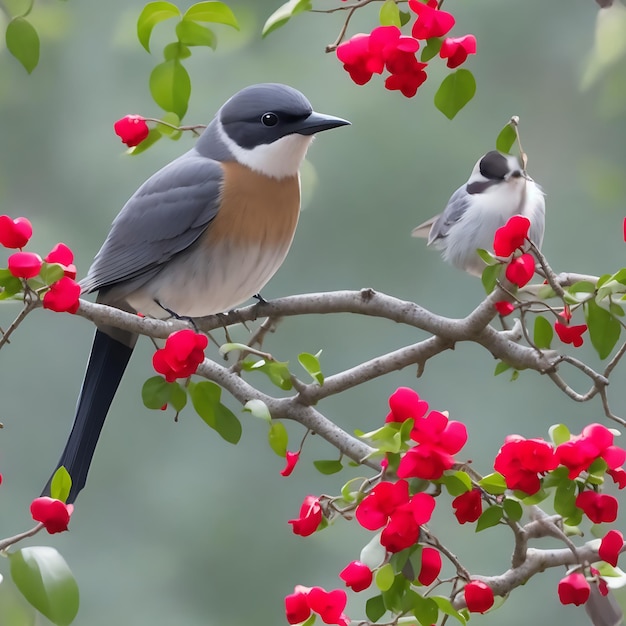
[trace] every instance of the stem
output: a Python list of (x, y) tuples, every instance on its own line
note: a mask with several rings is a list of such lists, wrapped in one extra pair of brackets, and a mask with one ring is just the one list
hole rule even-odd
[(7, 548), (24, 539), (33, 536), (45, 527), (43, 523), (39, 523), (38, 525), (31, 529), (22, 533), (16, 535), (0, 541), (0, 552), (4, 552)]

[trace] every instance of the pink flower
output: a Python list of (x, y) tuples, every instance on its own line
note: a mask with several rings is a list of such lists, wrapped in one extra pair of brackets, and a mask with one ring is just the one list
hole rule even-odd
[(483, 582), (476, 580), (472, 580), (464, 586), (464, 596), (467, 607), (470, 612), (484, 613), (492, 607), (494, 602), (494, 594), (490, 587)]
[(66, 504), (59, 500), (44, 496), (33, 500), (30, 507), (31, 514), (34, 520), (42, 523), (46, 529), (50, 534), (59, 533), (68, 530), (69, 521), (74, 508), (72, 504)]
[(311, 614), (311, 610), (308, 601), (308, 593), (311, 589), (298, 585), (294, 588), (294, 593), (285, 597), (285, 603), (286, 617), (289, 624), (298, 624), (308, 619)]
[(530, 253), (525, 253), (520, 256), (515, 258), (510, 261), (506, 268), (505, 273), (506, 278), (512, 283), (521, 288), (527, 284), (532, 278), (535, 272), (535, 259)]
[(298, 462), (299, 458), (300, 452), (291, 452), (287, 451), (285, 456), (286, 460), (286, 465), (284, 469), (279, 473), (285, 477), (290, 476)]
[(8, 257), (8, 268), (10, 273), (17, 278), (27, 279), (35, 277), (40, 273), (42, 265), (42, 259), (38, 254), (30, 252), (16, 252)]
[(320, 525), (323, 516), (320, 501), (318, 497), (311, 495), (306, 496), (300, 509), (300, 518), (289, 520), (288, 523), (291, 524), (294, 534), (302, 536), (308, 536), (314, 533)]
[(521, 215), (514, 215), (509, 219), (505, 225), (497, 229), (494, 236), (494, 242), (493, 246), (495, 255), (499, 257), (509, 257), (518, 249), (523, 247), (528, 237), (529, 228), (531, 224), (529, 219)]
[(146, 139), (149, 133), (149, 128), (144, 117), (137, 115), (127, 115), (114, 123), (114, 131), (128, 147), (132, 147), (136, 146)]
[(394, 422), (402, 423), (408, 419), (416, 419), (421, 418), (428, 412), (429, 404), (422, 400), (416, 392), (410, 388), (400, 387), (389, 397), (389, 406), (391, 410), (385, 419), (385, 423)]
[(164, 376), (169, 383), (181, 378), (187, 378), (196, 372), (197, 368), (204, 359), (204, 350), (208, 344), (208, 339), (205, 334), (197, 333), (190, 329), (184, 329), (170, 334), (166, 341), (164, 348), (157, 350), (153, 356), (153, 366), (156, 371)]
[(423, 586), (428, 586), (434, 582), (438, 577), (442, 567), (442, 559), (439, 551), (430, 547), (423, 547), (421, 555), (421, 565), (420, 572), (418, 576), (418, 580)]
[(580, 325), (565, 325), (557, 321), (554, 324), (554, 328), (561, 341), (566, 344), (571, 344), (575, 347), (580, 347), (583, 343), (582, 335), (587, 331), (587, 325), (584, 324)]
[(582, 510), (593, 523), (597, 524), (605, 522), (609, 523), (613, 522), (617, 518), (618, 508), (618, 502), (614, 496), (603, 494), (587, 490), (579, 494), (575, 501), (575, 505)]
[(75, 280), (77, 272), (76, 267), (73, 263), (74, 257), (72, 250), (69, 247), (62, 243), (58, 243), (43, 260), (47, 263), (55, 263), (61, 265), (64, 271), (64, 276), (65, 276)]
[(558, 594), (560, 602), (564, 605), (571, 604), (578, 606), (587, 602), (590, 594), (590, 586), (584, 575), (578, 571), (562, 578), (558, 585)]
[(455, 18), (449, 13), (438, 9), (438, 4), (436, 0), (431, 0), (426, 4), (417, 0), (409, 0), (409, 8), (419, 16), (412, 29), (412, 35), (414, 38), (424, 40), (436, 37), (443, 37), (451, 30), (455, 23)]
[(515, 306), (511, 302), (505, 301), (499, 301), (494, 304), (494, 306), (499, 314), (504, 317), (509, 315), (515, 310)]
[(459, 38), (446, 38), (442, 43), (439, 54), (442, 59), (447, 59), (447, 66), (450, 68), (455, 68), (463, 64), (466, 60), (469, 54), (476, 54), (476, 40), (474, 36), (470, 34)]
[(340, 572), (339, 577), (345, 582), (346, 586), (350, 588), (355, 592), (359, 592), (365, 590), (371, 585), (373, 578), (372, 572), (368, 566), (359, 561), (353, 561)]
[(24, 217), (19, 217), (14, 220), (10, 217), (6, 215), (0, 215), (0, 245), (8, 248), (19, 249), (24, 247), (28, 242), (32, 235), (32, 226), (30, 221)]
[(386, 525), (391, 515), (401, 506), (405, 504), (409, 501), (408, 483), (404, 480), (393, 483), (384, 481), (375, 486), (360, 503), (357, 508), (355, 514), (357, 520), (361, 526), (369, 530), (376, 530)]
[(617, 530), (611, 530), (606, 533), (601, 542), (599, 553), (600, 558), (614, 567), (616, 567), (618, 562), (618, 558), (624, 546), (624, 541), (623, 534)]
[(452, 507), (455, 509), (454, 514), (461, 525), (468, 522), (474, 522), (479, 518), (482, 513), (482, 499), (480, 489), (475, 488), (456, 497), (452, 502)]
[(78, 310), (80, 304), (79, 299), (81, 292), (80, 285), (68, 276), (64, 277), (52, 284), (43, 297), (43, 308), (58, 312), (67, 312), (73, 314)]

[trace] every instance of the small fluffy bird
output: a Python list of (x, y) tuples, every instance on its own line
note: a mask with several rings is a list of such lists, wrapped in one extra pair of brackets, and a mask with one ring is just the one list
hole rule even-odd
[(477, 249), (492, 250), (495, 231), (502, 226), (514, 215), (523, 215), (531, 221), (529, 238), (540, 248), (543, 240), (545, 224), (545, 202), (542, 190), (525, 171), (516, 157), (491, 150), (477, 161), (467, 182), (454, 192), (443, 212), (413, 229), (412, 236), (427, 238), (428, 244), (440, 249), (444, 260), (474, 275), (480, 276), (486, 266), (477, 253)]

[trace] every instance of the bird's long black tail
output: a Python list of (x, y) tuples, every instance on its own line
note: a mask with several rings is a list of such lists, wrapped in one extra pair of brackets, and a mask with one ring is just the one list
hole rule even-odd
[[(110, 406), (134, 348), (118, 341), (102, 331), (97, 330), (95, 335), (87, 368), (78, 401), (73, 425), (64, 450), (56, 467), (65, 466), (72, 479), (71, 490), (67, 502), (72, 503), (84, 486), (98, 439)], [(42, 495), (49, 495), (51, 478), (45, 487)]]

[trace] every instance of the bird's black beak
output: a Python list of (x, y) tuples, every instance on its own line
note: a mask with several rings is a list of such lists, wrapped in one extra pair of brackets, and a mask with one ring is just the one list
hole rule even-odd
[(350, 125), (350, 122), (344, 119), (337, 117), (320, 113), (312, 112), (306, 119), (298, 123), (294, 131), (295, 133), (303, 135), (311, 135), (323, 131), (347, 125)]

